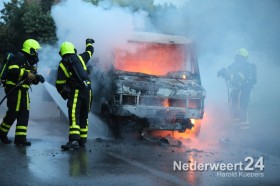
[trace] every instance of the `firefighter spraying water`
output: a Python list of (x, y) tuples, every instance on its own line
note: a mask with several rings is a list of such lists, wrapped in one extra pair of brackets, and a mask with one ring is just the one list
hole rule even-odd
[(30, 146), (32, 143), (26, 140), (28, 126), (30, 103), (29, 94), (28, 90), (32, 84), (37, 85), (39, 82), (44, 83), (44, 79), (43, 76), (37, 74), (37, 66), (36, 66), (39, 61), (37, 50), (41, 48), (39, 43), (33, 39), (27, 39), (23, 44), (22, 50), (17, 53), (10, 59), (10, 54), (6, 59), (6, 63), (1, 70), (1, 81), (5, 87), (6, 96), (2, 99), (0, 105), (7, 97), (7, 105), (8, 109), (4, 118), (0, 126), (0, 140), (5, 144), (10, 144), (11, 140), (8, 139), (7, 135), (9, 131), (15, 120), (17, 120), (17, 124), (15, 134), (15, 139), (14, 141), (15, 145), (24, 146)]

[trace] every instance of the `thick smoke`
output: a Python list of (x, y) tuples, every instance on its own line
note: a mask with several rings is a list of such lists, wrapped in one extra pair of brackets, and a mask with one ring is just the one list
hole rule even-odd
[[(133, 30), (143, 30), (148, 23), (147, 14), (143, 11), (133, 12), (126, 8), (115, 6), (108, 1), (102, 1), (99, 6), (94, 6), (93, 4), (78, 0), (67, 0), (55, 5), (52, 10), (52, 15), (55, 21), (57, 28), (57, 35), (59, 39), (58, 46), (63, 42), (66, 41), (72, 42), (75, 46), (78, 52), (82, 53), (85, 49), (85, 40), (88, 38), (92, 38), (96, 41), (94, 45), (95, 49), (94, 58), (98, 58), (104, 65), (109, 61), (115, 47), (119, 46), (124, 44), (127, 38)], [(61, 57), (58, 54), (59, 49), (58, 47), (54, 53), (57, 57)], [(59, 63), (57, 59), (55, 63)]]
[[(190, 37), (196, 42), (203, 86), (205, 87), (207, 94), (205, 105), (206, 109), (206, 121), (208, 117), (213, 123), (206, 123), (205, 128), (209, 137), (213, 138), (213, 135), (230, 136), (229, 132), (223, 133), (228, 129), (232, 134), (233, 138), (240, 137), (243, 143), (248, 143), (253, 146), (260, 148), (270, 143), (268, 147), (275, 146), (280, 143), (277, 137), (278, 125), (280, 118), (276, 111), (280, 100), (280, 84), (278, 83), (280, 66), (279, 60), (280, 56), (279, 53), (280, 45), (279, 41), (280, 25), (279, 14), (280, 2), (275, 0), (263, 1), (242, 1), (238, 0), (234, 1), (227, 1), (215, 0), (210, 2), (199, 0), (197, 1), (190, 1), (182, 8), (185, 13), (185, 19), (189, 25), (188, 29), (184, 31), (186, 36)], [(249, 51), (249, 61), (256, 64), (257, 70), (258, 81), (255, 87), (252, 91), (249, 106), (249, 117), (251, 124), (251, 128), (247, 131), (236, 131), (232, 129), (223, 111), (227, 110), (227, 92), (224, 80), (217, 78), (217, 72), (221, 67), (226, 67), (233, 62), (234, 56), (237, 50), (243, 47)], [(280, 149), (264, 149), (272, 152), (280, 154)], [(179, 21), (183, 24), (183, 19), (174, 19)], [(246, 134), (239, 137), (240, 133)], [(171, 17), (177, 16), (173, 14)], [(220, 133), (219, 129), (223, 129)], [(207, 133), (203, 132), (204, 136)]]
[[(114, 48), (123, 44), (130, 33), (136, 30), (157, 32), (171, 34), (183, 35), (191, 39), (196, 43), (202, 81), (207, 94), (205, 105), (206, 116), (205, 123), (202, 127), (202, 138), (220, 134), (220, 136), (228, 135), (225, 129), (229, 128), (227, 113), (227, 92), (224, 80), (217, 78), (217, 72), (221, 67), (226, 67), (232, 63), (237, 50), (243, 47), (249, 50), (249, 61), (257, 64), (258, 82), (251, 94), (249, 108), (251, 127), (247, 134), (258, 135), (263, 128), (271, 129), (262, 134), (269, 139), (273, 138), (273, 131), (280, 130), (277, 124), (280, 120), (277, 114), (277, 107), (280, 102), (280, 87), (277, 81), (280, 77), (279, 72), (280, 27), (279, 14), (280, 2), (276, 0), (261, 1), (255, 0), (242, 1), (242, 0), (231, 1), (215, 0), (211, 1), (201, 0), (177, 1), (154, 1), (154, 5), (162, 5), (154, 10), (153, 16), (148, 16), (148, 12), (142, 11), (133, 12), (128, 8), (119, 7), (107, 1), (103, 1), (97, 6), (78, 0), (67, 0), (54, 6), (51, 12), (57, 27), (57, 33), (59, 40), (56, 48), (45, 46), (41, 54), (42, 64), (48, 64), (48, 67), (58, 65), (59, 60), (58, 47), (63, 41), (72, 41), (80, 53), (85, 49), (85, 39), (91, 37), (96, 40), (94, 57), (100, 60), (92, 60), (104, 64), (109, 62)], [(259, 143), (253, 136), (251, 141)], [(224, 131), (219, 133), (220, 129)]]
[[(101, 1), (98, 6), (86, 2), (81, 0), (67, 0), (59, 3), (53, 7), (51, 13), (57, 27), (56, 33), (59, 39), (56, 46), (42, 46), (42, 50), (40, 52), (40, 58), (39, 69), (41, 74), (45, 75), (46, 79), (53, 84), (56, 77), (55, 68), (56, 70), (61, 58), (59, 55), (59, 47), (61, 43), (67, 41), (73, 43), (78, 53), (84, 52), (86, 44), (85, 40), (92, 37), (95, 41), (94, 45), (95, 51), (89, 65), (93, 66), (93, 71), (91, 74), (95, 80), (92, 86), (94, 93), (94, 97), (98, 97), (101, 99), (105, 92), (103, 92), (110, 83), (104, 83), (108, 79), (103, 75), (102, 71), (107, 70), (110, 66), (112, 64), (113, 50), (117, 47), (125, 45), (127, 39), (132, 32), (136, 30), (145, 30), (145, 27), (152, 28), (147, 16), (149, 15), (144, 11), (133, 11), (128, 8), (122, 8), (113, 4), (109, 1)], [(102, 127), (101, 121), (96, 117), (89, 122)], [(98, 112), (99, 105), (98, 101), (95, 101), (92, 108)], [(101, 135), (95, 133), (95, 137)], [(94, 90), (99, 90), (98, 92)]]
[[(239, 0), (231, 1), (214, 0), (210, 2), (203, 0), (190, 0), (180, 4), (160, 1), (153, 1), (164, 6), (157, 9), (152, 21), (157, 29), (164, 33), (183, 35), (195, 41), (197, 48), (198, 59), (200, 67), (202, 82), (207, 94), (205, 105), (205, 111), (206, 113), (201, 138), (214, 139), (212, 135), (223, 137), (241, 136), (236, 134), (244, 132), (233, 130), (228, 117), (227, 90), (225, 82), (217, 77), (217, 73), (220, 68), (229, 66), (233, 62), (237, 49), (245, 47), (249, 52), (249, 62), (257, 64), (257, 76), (258, 81), (251, 94), (251, 99), (249, 105), (249, 117), (251, 123), (251, 127), (241, 139), (245, 142), (251, 143), (251, 145), (260, 147), (264, 143), (279, 143), (276, 131), (280, 129), (277, 124), (280, 120), (276, 110), (280, 101), (280, 85), (277, 81), (280, 77), (279, 71), (280, 67), (279, 58), (280, 40), (280, 25), (279, 14), (280, 2), (275, 0), (263, 1), (252, 0), (246, 1)], [(266, 142), (261, 141), (255, 136), (261, 136)], [(276, 153), (280, 153), (278, 148)]]

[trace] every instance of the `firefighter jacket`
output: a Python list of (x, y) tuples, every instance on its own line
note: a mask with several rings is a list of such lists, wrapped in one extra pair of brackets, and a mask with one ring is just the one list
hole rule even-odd
[(18, 52), (10, 62), (8, 68), (6, 83), (6, 88), (9, 89), (13, 88), (14, 87), (20, 82), (24, 80), (25, 80), (19, 87), (25, 90), (27, 90), (29, 89), (31, 84), (38, 84), (38, 82), (37, 80), (33, 80), (33, 82), (28, 82), (27, 77), (28, 77), (28, 73), (31, 72), (35, 73), (36, 69), (36, 67), (32, 65), (29, 61), (29, 59), (28, 54), (26, 54), (23, 52)]
[(65, 87), (72, 89), (82, 89), (88, 86), (89, 88), (91, 83), (90, 80), (87, 67), (86, 65), (91, 57), (94, 49), (92, 44), (87, 44), (86, 51), (83, 53), (78, 55), (76, 54), (67, 54), (63, 55), (62, 60), (60, 61), (57, 73), (56, 87), (58, 91), (63, 96), (65, 89), (66, 91)]
[(255, 64), (250, 63), (246, 61), (235, 61), (235, 62), (231, 64), (228, 68), (229, 75), (230, 79), (230, 83), (233, 88), (238, 88), (246, 86), (247, 87), (253, 87), (256, 83), (257, 79), (256, 74), (256, 68)]

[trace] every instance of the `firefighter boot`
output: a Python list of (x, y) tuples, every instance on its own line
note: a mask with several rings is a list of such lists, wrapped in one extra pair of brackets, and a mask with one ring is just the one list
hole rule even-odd
[(2, 143), (6, 144), (10, 144), (11, 142), (12, 141), (8, 139), (7, 135), (5, 135), (2, 133), (0, 133), (0, 139)]
[(79, 147), (85, 147), (86, 145), (87, 139), (83, 138), (82, 137), (79, 141)]
[(61, 147), (63, 150), (78, 149), (79, 149), (79, 142), (77, 141), (69, 141), (66, 145), (62, 145)]
[(27, 141), (19, 140), (15, 140), (14, 143), (16, 146), (31, 146), (31, 142)]

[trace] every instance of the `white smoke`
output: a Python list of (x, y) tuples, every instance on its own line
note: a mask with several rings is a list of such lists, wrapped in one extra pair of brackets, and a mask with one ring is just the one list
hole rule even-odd
[[(276, 18), (280, 16), (279, 10), (280, 6), (280, 1), (244, 1), (240, 0), (232, 1), (215, 0), (211, 1), (199, 0), (191, 0), (189, 1), (180, 1), (182, 4), (176, 8), (172, 7), (169, 1), (154, 1), (154, 4), (162, 4), (164, 8), (153, 17), (153, 21), (161, 32), (167, 33), (184, 35), (195, 41), (197, 48), (198, 59), (203, 86), (206, 90), (205, 110), (206, 114), (206, 122), (208, 117), (211, 123), (207, 123), (202, 127), (202, 133), (213, 139), (211, 135), (224, 135), (223, 131), (219, 132), (221, 128), (230, 130), (230, 124), (228, 120), (227, 88), (224, 80), (217, 77), (217, 72), (223, 67), (227, 67), (233, 62), (236, 51), (240, 48), (246, 48), (249, 52), (249, 62), (257, 64), (257, 75), (258, 82), (252, 91), (249, 106), (249, 114), (250, 114), (252, 141), (257, 144), (259, 141), (255, 139), (256, 132), (264, 130), (262, 127), (268, 119), (270, 126), (280, 128), (276, 126), (280, 119), (274, 110), (278, 108), (276, 103), (280, 103), (280, 85), (277, 81), (280, 77), (279, 55), (280, 43), (280, 20)], [(274, 129), (261, 134), (264, 136), (275, 140)]]
[[(252, 91), (249, 106), (249, 117), (251, 123), (251, 127), (242, 138), (243, 142), (251, 141), (252, 145), (257, 146), (262, 143), (257, 136), (261, 135), (263, 139), (279, 144), (279, 139), (277, 139), (275, 129), (279, 130), (278, 124), (280, 120), (279, 115), (275, 112), (280, 102), (280, 85), (277, 80), (280, 79), (279, 53), (280, 45), (280, 26), (279, 13), (280, 1), (230, 1), (214, 0), (210, 2), (202, 0), (196, 1), (190, 1), (183, 7), (185, 19), (188, 21), (189, 28), (184, 32), (195, 41), (197, 45), (198, 57), (201, 73), (202, 83), (206, 90), (206, 100), (205, 105), (206, 111), (206, 115), (210, 113), (213, 122), (205, 125), (203, 131), (207, 131), (209, 137), (219, 134), (219, 125), (230, 130), (232, 129), (222, 113), (228, 109), (227, 100), (227, 92), (224, 80), (217, 78), (217, 73), (220, 68), (225, 67), (232, 63), (237, 49), (245, 47), (249, 52), (249, 62), (255, 63), (257, 67), (257, 76), (258, 81), (255, 87)], [(232, 135), (236, 136), (238, 131), (233, 131)], [(179, 20), (181, 24), (183, 24), (183, 20)]]
[[(213, 129), (212, 135), (215, 131), (215, 126), (220, 123), (221, 117), (217, 114), (221, 111), (227, 110), (227, 92), (224, 80), (217, 78), (217, 72), (220, 68), (225, 67), (232, 63), (237, 49), (244, 47), (249, 50), (249, 61), (257, 64), (258, 76), (258, 83), (252, 93), (249, 108), (251, 115), (253, 128), (263, 123), (253, 123), (256, 121), (264, 121), (272, 117), (274, 123), (279, 123), (279, 117), (272, 114), (276, 108), (276, 103), (280, 102), (279, 98), (280, 88), (277, 79), (279, 79), (280, 20), (278, 19), (279, 15), (280, 1), (244, 1), (240, 0), (232, 1), (215, 0), (211, 1), (200, 0), (178, 1), (171, 1), (174, 6), (170, 6), (170, 1), (154, 1), (154, 5), (163, 5), (160, 10), (159, 6), (153, 11), (158, 11), (152, 16), (142, 10), (134, 12), (127, 7), (120, 7), (107, 1), (103, 1), (97, 6), (85, 2), (81, 0), (67, 0), (52, 7), (52, 15), (55, 21), (57, 28), (57, 35), (59, 40), (55, 49), (44, 47), (40, 55), (42, 64), (58, 65), (60, 58), (58, 54), (60, 44), (65, 41), (73, 42), (79, 52), (83, 52), (85, 47), (85, 39), (91, 37), (96, 41), (95, 45), (95, 52), (94, 56), (99, 58), (99, 63), (105, 63), (110, 60), (111, 53), (115, 47), (123, 44), (130, 33), (135, 30), (145, 31), (150, 30), (163, 33), (184, 35), (195, 41), (197, 48), (198, 59), (203, 86), (206, 90), (207, 95), (205, 104), (206, 116), (212, 117), (213, 123), (202, 126), (202, 132)], [(262, 109), (263, 105), (267, 106)], [(207, 130), (203, 129), (204, 126)]]
[[(60, 44), (66, 41), (73, 43), (78, 53), (84, 52), (86, 45), (85, 40), (92, 37), (95, 41), (94, 45), (95, 51), (93, 55), (93, 60), (89, 61), (90, 64), (102, 71), (108, 67), (112, 62), (113, 50), (117, 47), (125, 44), (132, 31), (139, 30), (144, 30), (152, 24), (149, 21), (147, 12), (141, 10), (137, 11), (133, 11), (128, 8), (122, 8), (114, 4), (110, 3), (110, 1), (101, 1), (98, 6), (92, 4), (81, 0), (67, 0), (59, 3), (52, 7), (51, 14), (54, 19), (57, 28), (56, 32), (58, 39), (56, 46), (43, 45), (39, 54), (40, 58), (39, 69), (40, 73), (44, 75), (49, 82), (54, 83), (56, 73), (52, 73), (57, 67), (61, 59), (58, 52)], [(101, 81), (105, 81), (102, 74), (101, 74), (94, 69), (95, 72), (90, 74)], [(94, 93), (97, 88), (103, 93), (100, 86), (100, 82), (95, 81), (92, 86)], [(100, 122), (96, 117), (95, 120), (90, 122), (96, 124)], [(93, 106), (93, 109), (98, 109)], [(110, 85), (109, 81), (107, 84)], [(101, 97), (102, 95), (97, 95)]]
[(57, 26), (58, 45), (65, 41), (68, 41), (73, 43), (79, 52), (83, 52), (85, 48), (85, 40), (92, 37), (95, 41), (94, 48), (95, 46), (95, 52), (94, 56), (98, 57), (101, 62), (109, 61), (106, 58), (110, 57), (114, 48), (125, 43), (126, 39), (131, 33), (134, 30), (144, 30), (147, 22), (147, 15), (144, 11), (134, 12), (130, 11), (130, 9), (111, 5), (109, 2), (104, 2), (99, 6), (94, 6), (93, 4), (85, 2), (81, 0), (68, 0), (54, 6), (52, 9), (52, 15)]

